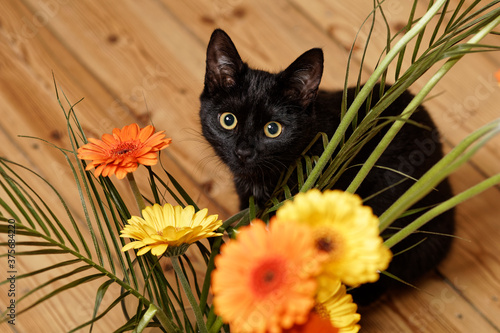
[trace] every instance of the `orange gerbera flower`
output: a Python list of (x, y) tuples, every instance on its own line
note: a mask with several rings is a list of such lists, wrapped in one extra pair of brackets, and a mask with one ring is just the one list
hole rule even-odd
[(316, 277), (320, 270), (320, 262), (318, 262), (313, 237), (309, 227), (290, 222), (272, 220), (268, 228), (263, 221), (255, 220), (252, 225), (241, 228), (236, 240), (231, 240), (221, 248), (221, 254), (215, 258), (216, 268), (212, 275), (212, 290), (214, 297), (215, 312), (236, 332), (251, 332), (256, 333), (277, 332), (305, 322), (315, 302), (315, 294), (317, 286)]
[(105, 177), (115, 174), (118, 179), (123, 179), (127, 174), (135, 171), (139, 164), (151, 166), (157, 164), (157, 152), (167, 147), (171, 143), (171, 138), (165, 138), (164, 131), (155, 133), (155, 128), (149, 125), (142, 129), (135, 123), (121, 129), (115, 128), (111, 134), (104, 134), (100, 140), (92, 138), (87, 139), (89, 142), (78, 149), (78, 158), (92, 161), (87, 165), (86, 170), (90, 170), (96, 168), (94, 173), (96, 177), (101, 175)]
[(494, 74), (498, 84), (500, 87), (500, 70), (499, 70)]

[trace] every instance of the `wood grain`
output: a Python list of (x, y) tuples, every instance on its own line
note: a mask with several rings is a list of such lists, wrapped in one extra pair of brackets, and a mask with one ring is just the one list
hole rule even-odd
[[(64, 92), (72, 104), (83, 98), (76, 108), (79, 119), (89, 136), (95, 137), (133, 122), (143, 125), (152, 123), (173, 138), (173, 143), (162, 157), (162, 163), (201, 205), (225, 218), (237, 211), (237, 200), (227, 171), (217, 159), (201, 136), (198, 116), (199, 96), (203, 85), (206, 45), (213, 29), (220, 27), (229, 32), (243, 59), (252, 66), (278, 72), (309, 48), (322, 47), (325, 53), (325, 71), (321, 86), (326, 89), (337, 89), (343, 86), (349, 50), (359, 28), (371, 10), (371, 3), (359, 0), (346, 2), (329, 0), (184, 0), (113, 0), (102, 2), (55, 0), (0, 1), (0, 154), (34, 170), (53, 184), (67, 203), (85, 237), (90, 237), (71, 174), (61, 153), (44, 142), (17, 136), (24, 135), (40, 138), (69, 149), (64, 116), (56, 100), (53, 73), (60, 93)], [(499, 203), (500, 188), (495, 187), (457, 207), (458, 238), (454, 243), (452, 252), (439, 268), (416, 285), (421, 290), (404, 289), (392, 291), (374, 306), (362, 310), (364, 332), (500, 332), (500, 259)], [(500, 89), (492, 76), (500, 67), (498, 53), (468, 55), (437, 85), (433, 98), (425, 103), (441, 131), (447, 152), (474, 130), (500, 116)], [(95, 281), (71, 290), (17, 317), (15, 326), (0, 324), (1, 332), (66, 332), (91, 318), (96, 290), (102, 281)], [(479, 151), (470, 162), (450, 177), (455, 191), (459, 192), (500, 171), (500, 138), (495, 138)], [(355, 73), (362, 67), (364, 80), (373, 70), (385, 44), (385, 25), (379, 18), (374, 29), (371, 44), (363, 64), (361, 60), (368, 29), (363, 27), (353, 50), (351, 71)], [(397, 32), (404, 24), (412, 2), (388, 1), (384, 8), (391, 33)], [(28, 272), (64, 259), (56, 256), (18, 258), (18, 271)], [(23, 293), (52, 278), (70, 271), (77, 266), (48, 272), (38, 277), (19, 281), (17, 288)], [(123, 323), (123, 316), (117, 308), (95, 326), (93, 332), (111, 332)], [(63, 215), (64, 210), (50, 189), (39, 180), (31, 177), (32, 184), (58, 214)], [(0, 304), (2, 308), (10, 302), (3, 284), (0, 288)], [(428, 7), (428, 1), (419, 1), (417, 10), (421, 14)], [(500, 45), (499, 36), (489, 36), (487, 42)], [(115, 181), (116, 186), (126, 193), (126, 183)], [(411, 89), (415, 92), (426, 83), (421, 80)], [(142, 190), (148, 188), (145, 177), (140, 176)], [(0, 271), (5, 272), (6, 260), (0, 260)], [(109, 300), (120, 291), (112, 289)], [(46, 293), (38, 291), (31, 300)], [(127, 198), (130, 207), (135, 207), (131, 198)]]

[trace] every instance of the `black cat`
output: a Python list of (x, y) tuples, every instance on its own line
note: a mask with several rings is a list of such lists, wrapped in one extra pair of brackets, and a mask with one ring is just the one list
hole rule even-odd
[[(296, 161), (318, 132), (325, 132), (330, 139), (340, 122), (342, 91), (332, 92), (318, 91), (323, 71), (323, 53), (321, 49), (312, 49), (304, 53), (283, 71), (275, 74), (249, 68), (241, 59), (229, 36), (223, 30), (214, 30), (208, 46), (204, 89), (200, 97), (201, 103), (200, 115), (203, 134), (219, 156), (233, 174), (241, 209), (248, 207), (249, 197), (253, 196), (260, 207), (264, 206), (272, 194), (283, 171)], [(433, 130), (409, 124), (405, 125), (376, 164), (385, 168), (374, 168), (356, 192), (364, 199), (392, 185), (390, 189), (366, 201), (377, 216), (381, 214), (412, 185), (412, 181), (388, 168), (394, 169), (417, 179), (442, 157), (442, 151), (437, 130), (428, 113), (421, 106), (411, 119)], [(388, 271), (402, 279), (410, 282), (436, 266), (446, 254), (450, 246), (451, 238), (434, 234), (438, 233), (452, 235), (454, 230), (453, 211), (448, 211), (429, 223), (422, 229), (431, 233), (415, 233), (393, 248), (393, 253), (397, 253), (422, 241), (419, 245), (394, 257)], [(358, 304), (366, 304), (377, 298), (395, 280), (382, 276), (377, 283), (354, 289), (353, 294)], [(452, 194), (448, 181), (444, 181), (413, 208), (430, 206), (448, 199)], [(364, 162), (385, 133), (383, 129), (360, 150), (350, 165), (358, 165)], [(381, 116), (398, 116), (414, 96), (405, 91)], [(354, 167), (345, 172), (336, 184), (336, 188), (345, 189), (359, 169)], [(416, 214), (408, 217), (398, 219), (392, 226), (398, 228), (406, 225), (415, 219)], [(378, 101), (380, 86), (376, 86), (371, 101), (372, 106)], [(315, 155), (321, 155), (322, 145), (318, 143), (310, 152)], [(348, 89), (348, 105), (353, 101), (355, 89)], [(360, 119), (364, 117), (366, 105), (359, 110)]]

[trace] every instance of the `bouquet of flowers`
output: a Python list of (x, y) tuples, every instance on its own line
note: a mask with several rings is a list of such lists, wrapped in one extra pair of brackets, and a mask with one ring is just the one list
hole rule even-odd
[[(378, 66), (344, 114), (341, 124), (333, 137), (325, 139), (325, 152), (316, 159), (305, 159), (306, 168), (297, 172), (300, 191), (295, 196), (285, 187), (272, 201), (272, 207), (263, 213), (250, 201), (250, 207), (223, 221), (215, 213), (199, 207), (167, 169), (155, 167), (160, 153), (173, 141), (152, 126), (127, 125), (97, 139), (87, 137), (80, 124), (73, 104), (66, 110), (56, 89), (57, 97), (66, 117), (71, 149), (56, 148), (64, 155), (74, 176), (91, 239), (84, 239), (71, 211), (55, 188), (49, 185), (66, 211), (66, 217), (56, 216), (46, 202), (19, 172), (24, 166), (0, 157), (0, 184), (6, 196), (0, 200), (0, 232), (8, 237), (2, 245), (8, 249), (16, 244), (34, 249), (16, 253), (17, 256), (66, 254), (72, 258), (39, 270), (15, 276), (23, 279), (64, 266), (73, 267), (72, 271), (50, 280), (17, 299), (17, 304), (34, 292), (62, 280), (63, 284), (22, 309), (17, 315), (73, 287), (95, 280), (102, 282), (96, 292), (93, 317), (73, 330), (94, 325), (114, 308), (122, 304), (126, 320), (115, 332), (141, 332), (147, 327), (156, 327), (165, 332), (349, 332), (357, 332), (360, 328), (356, 305), (346, 290), (377, 280), (393, 258), (390, 248), (442, 212), (500, 182), (500, 175), (496, 175), (440, 204), (430, 208), (410, 225), (384, 240), (379, 234), (402, 214), (410, 214), (409, 208), (467, 160), (492, 137), (500, 131), (499, 119), (474, 132), (434, 166), (381, 216), (377, 218), (354, 192), (399, 130), (440, 79), (467, 53), (495, 50), (497, 46), (479, 44), (480, 40), (500, 24), (500, 8), (493, 2), (481, 8), (455, 9), (446, 27), (441, 26), (449, 10), (446, 0), (434, 1), (425, 15), (418, 19), (410, 18), (407, 27), (397, 37), (388, 35), (387, 47)], [(397, 81), (371, 111), (376, 118), (403, 91), (441, 60), (445, 61), (399, 117), (355, 177), (346, 192), (328, 189), (338, 170), (329, 168), (337, 162), (333, 152), (342, 145), (345, 132), (378, 81), (385, 81), (389, 65), (396, 63)], [(112, 177), (121, 181), (127, 178), (141, 215), (132, 215)], [(419, 54), (420, 41), (426, 27), (434, 18), (437, 22), (429, 48)], [(416, 41), (411, 65), (403, 73), (402, 60), (410, 41)], [(146, 193), (139, 191), (134, 173), (147, 173), (150, 190)], [(120, 289), (109, 303), (103, 305), (103, 299), (112, 285)], [(174, 269), (173, 277), (166, 277), (163, 267), (166, 263)], [(369, 130), (367, 116), (356, 128)], [(63, 226), (60, 219), (68, 219), (74, 227), (70, 230)], [(192, 262), (196, 256), (203, 263), (201, 272)], [(5, 322), (9, 320), (8, 306), (2, 317)], [(371, 15), (382, 10), (378, 1)], [(134, 307), (126, 304), (128, 299), (135, 299)], [(167, 203), (166, 194), (175, 200)]]

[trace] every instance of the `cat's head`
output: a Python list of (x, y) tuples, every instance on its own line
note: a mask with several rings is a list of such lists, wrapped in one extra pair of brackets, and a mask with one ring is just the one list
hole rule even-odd
[(200, 98), (201, 102), (200, 116), (203, 134), (219, 156), (229, 167), (236, 176), (261, 176), (266, 172), (281, 171), (296, 159), (316, 134), (313, 127), (315, 115), (314, 104), (323, 71), (323, 53), (321, 49), (311, 49), (303, 54), (283, 71), (275, 74), (249, 68), (241, 59), (233, 43), (227, 34), (221, 30), (214, 30), (207, 49), (205, 84)]

